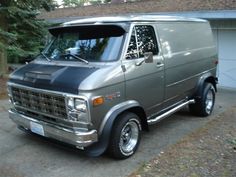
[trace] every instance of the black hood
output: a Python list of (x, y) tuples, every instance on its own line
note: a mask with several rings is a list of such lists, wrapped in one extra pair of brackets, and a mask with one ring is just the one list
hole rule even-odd
[(91, 74), (97, 70), (97, 68), (80, 67), (66, 66), (45, 65), (41, 64), (28, 64), (14, 72), (9, 79), (10, 82), (36, 88), (56, 91), (70, 93), (74, 94), (78, 94), (78, 89), (81, 82)]

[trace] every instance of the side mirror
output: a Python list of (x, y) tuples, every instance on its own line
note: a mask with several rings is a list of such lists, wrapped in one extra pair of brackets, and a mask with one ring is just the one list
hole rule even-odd
[(144, 54), (144, 59), (145, 63), (153, 63), (153, 53), (151, 52), (147, 52), (145, 53)]

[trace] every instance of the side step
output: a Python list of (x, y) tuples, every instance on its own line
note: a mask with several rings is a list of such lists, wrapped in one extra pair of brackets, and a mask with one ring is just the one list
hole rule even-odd
[(155, 118), (151, 119), (148, 120), (148, 124), (150, 125), (154, 124), (163, 119), (167, 117), (181, 109), (186, 106), (186, 105), (195, 103), (195, 101), (196, 100), (192, 99), (190, 100), (189, 100), (175, 107), (164, 113), (160, 115)]

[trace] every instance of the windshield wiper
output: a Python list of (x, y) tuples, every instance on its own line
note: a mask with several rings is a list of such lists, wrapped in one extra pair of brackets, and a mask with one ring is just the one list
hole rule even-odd
[(42, 52), (41, 51), (41, 55), (49, 61), (51, 61), (51, 59), (50, 59)]
[(64, 55), (64, 56), (68, 56), (68, 55), (73, 57), (74, 58), (83, 62), (87, 64), (88, 64), (90, 63), (86, 60), (73, 54), (69, 53), (65, 54)]

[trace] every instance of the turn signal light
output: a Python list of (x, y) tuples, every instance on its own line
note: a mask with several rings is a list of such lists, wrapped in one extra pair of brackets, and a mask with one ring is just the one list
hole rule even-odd
[(93, 106), (97, 106), (103, 104), (104, 103), (104, 99), (101, 95), (100, 97), (95, 97), (97, 98), (93, 99)]

